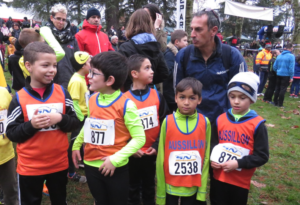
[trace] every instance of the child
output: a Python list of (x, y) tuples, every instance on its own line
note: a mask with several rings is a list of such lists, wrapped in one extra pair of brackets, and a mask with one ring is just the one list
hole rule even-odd
[(40, 204), (42, 199), (42, 192), (44, 179), (49, 190), (50, 198), (52, 204), (66, 204), (66, 191), (68, 167), (68, 157), (67, 153), (68, 147), (68, 139), (67, 132), (71, 132), (78, 127), (79, 122), (75, 113), (72, 100), (69, 93), (59, 85), (53, 83), (53, 79), (57, 71), (56, 66), (57, 66), (56, 57), (53, 49), (46, 44), (41, 42), (33, 42), (26, 46), (24, 50), (24, 59), (26, 68), (31, 75), (26, 80), (25, 87), (16, 93), (9, 107), (7, 123), (7, 137), (12, 141), (17, 143), (18, 162), (17, 171), (19, 175), (20, 201), (21, 204)]
[(0, 94), (1, 98), (0, 105), (0, 185), (4, 192), (4, 203), (7, 204), (14, 204), (14, 205), (18, 203), (18, 195), (16, 175), (15, 168), (15, 154), (13, 146), (11, 141), (6, 137), (5, 130), (6, 125), (7, 121), (7, 110), (11, 101), (11, 97), (7, 90), (3, 87), (0, 87)]
[(90, 68), (90, 64), (91, 58), (87, 52), (77, 51), (74, 55), (70, 60), (74, 69), (76, 71), (71, 78), (68, 85), (68, 91), (72, 97), (74, 106), (77, 116), (80, 121), (80, 124), (76, 130), (71, 133), (71, 139), (68, 151), (69, 165), (69, 170), (68, 177), (73, 180), (82, 183), (86, 183), (86, 177), (78, 175), (75, 171), (74, 164), (72, 158), (72, 147), (76, 138), (83, 126), (88, 113), (87, 112), (87, 103), (89, 99), (89, 92), (86, 84), (85, 77), (89, 72)]
[(298, 98), (299, 93), (300, 79), (300, 56), (299, 54), (296, 58), (294, 73), (293, 81), (291, 87), (290, 97)]
[(187, 36), (188, 36), (186, 32), (182, 30), (175, 30), (171, 35), (171, 42), (167, 44), (167, 49), (164, 53), (164, 57), (169, 70), (169, 75), (168, 79), (163, 82), (163, 94), (168, 104), (168, 106), (171, 112), (176, 111), (177, 107), (177, 106), (174, 99), (175, 94), (174, 93), (173, 76), (174, 68), (174, 64), (176, 56), (179, 50), (187, 46), (188, 44), (187, 40)]
[(119, 205), (127, 204), (129, 188), (128, 165), (128, 158), (139, 150), (145, 143), (145, 135), (140, 118), (139, 118), (137, 109), (134, 103), (123, 95), (120, 90), (124, 83), (128, 74), (127, 62), (127, 58), (116, 52), (104, 52), (93, 57), (91, 61), (91, 69), (88, 76), (90, 85), (89, 90), (99, 92), (92, 95), (89, 100), (88, 115), (83, 128), (74, 143), (73, 148), (73, 161), (76, 168), (78, 168), (77, 160), (81, 160), (80, 152), (80, 148), (85, 141), (86, 144), (84, 150), (84, 156), (85, 172), (89, 188), (95, 200), (96, 205), (104, 204)]
[(8, 57), (9, 57), (15, 53), (16, 49), (14, 45), (16, 41), (16, 38), (12, 37), (9, 37), (9, 41), (10, 43), (7, 47), (7, 53)]
[[(142, 198), (143, 204), (155, 204), (155, 164), (159, 138), (160, 126), (161, 123), (169, 111), (166, 103), (162, 95), (155, 90), (149, 87), (148, 84), (152, 83), (153, 77), (153, 71), (149, 59), (139, 54), (135, 54), (130, 57), (128, 61), (129, 73), (129, 77), (132, 79), (133, 83), (129, 91), (127, 91), (124, 95), (130, 99), (136, 104), (146, 135), (146, 143), (142, 148), (129, 159), (129, 170), (130, 188), (128, 204), (136, 205), (140, 204), (140, 193), (142, 193)], [(152, 113), (149, 115), (145, 114), (147, 113)]]
[(156, 168), (157, 182), (157, 191), (156, 204), (162, 204), (173, 205), (179, 203), (179, 197), (182, 205), (197, 204), (206, 204), (206, 191), (209, 168), (210, 139), (211, 135), (211, 128), (209, 119), (196, 111), (197, 105), (201, 103), (202, 97), (201, 98), (202, 85), (199, 81), (192, 77), (188, 77), (180, 81), (176, 87), (175, 101), (178, 107), (177, 112), (167, 116), (163, 122), (161, 128), (158, 152)]
[(265, 120), (257, 114), (254, 110), (250, 110), (250, 105), (256, 102), (257, 98), (257, 92), (259, 81), (258, 76), (251, 72), (240, 72), (232, 78), (228, 85), (228, 96), (232, 108), (218, 117), (216, 122), (219, 135), (219, 144), (214, 147), (211, 156), (211, 165), (214, 170), (211, 185), (216, 192), (218, 197), (212, 200), (211, 205), (217, 205), (221, 204), (228, 205), (236, 204), (241, 205), (246, 205), (250, 186), (250, 181), (257, 167), (261, 166), (267, 162), (269, 157), (268, 138), (267, 130), (264, 124)]

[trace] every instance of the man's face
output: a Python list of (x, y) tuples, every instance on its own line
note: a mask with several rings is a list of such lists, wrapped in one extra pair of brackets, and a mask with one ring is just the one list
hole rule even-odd
[(203, 15), (200, 17), (195, 17), (192, 19), (191, 26), (191, 36), (194, 46), (200, 49), (205, 47), (209, 42), (213, 41), (214, 37), (216, 34), (218, 30), (218, 27), (216, 26), (210, 29), (208, 28), (207, 23), (208, 17), (207, 15)]
[(94, 15), (92, 16), (87, 20), (89, 24), (97, 26), (101, 25), (100, 24), (100, 16)]
[(56, 13), (54, 17), (51, 14), (50, 19), (52, 21), (54, 25), (58, 30), (62, 30), (64, 27), (66, 22), (67, 14), (61, 12), (57, 12), (59, 13)]
[(118, 38), (114, 38), (112, 41), (113, 44), (117, 44), (118, 42)]

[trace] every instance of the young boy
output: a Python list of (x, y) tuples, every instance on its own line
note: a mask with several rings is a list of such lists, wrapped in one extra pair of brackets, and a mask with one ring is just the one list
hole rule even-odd
[(93, 57), (91, 61), (91, 69), (88, 76), (90, 85), (89, 90), (98, 92), (90, 96), (88, 110), (88, 117), (85, 122), (84, 126), (74, 143), (73, 148), (73, 159), (75, 167), (78, 168), (77, 160), (81, 160), (80, 149), (83, 143), (86, 143), (84, 150), (84, 156), (85, 172), (89, 188), (95, 200), (96, 205), (104, 204), (117, 205), (126, 205), (127, 203), (129, 188), (128, 165), (128, 158), (139, 150), (145, 143), (145, 133), (135, 104), (121, 93), (120, 89), (123, 85), (128, 74), (127, 62), (127, 58), (116, 52), (104, 52)]
[(157, 181), (157, 191), (156, 204), (177, 205), (180, 197), (182, 205), (195, 204), (206, 204), (206, 191), (209, 166), (210, 143), (211, 133), (211, 128), (209, 119), (196, 111), (197, 105), (201, 103), (202, 97), (201, 98), (202, 85), (199, 81), (192, 77), (188, 77), (180, 81), (176, 87), (175, 101), (178, 107), (177, 112), (167, 116), (162, 125), (161, 129), (156, 167)]
[[(11, 141), (7, 138), (5, 129), (7, 121), (7, 110), (12, 99), (9, 93), (6, 88), (0, 86), (0, 94), (1, 98), (0, 105), (0, 187), (2, 187), (4, 194), (4, 204), (11, 204), (16, 205), (18, 202), (18, 190), (15, 167), (15, 154), (13, 146)], [(1, 198), (0, 203), (1, 205)]]
[(174, 68), (174, 64), (176, 56), (179, 50), (187, 46), (188, 45), (187, 36), (188, 36), (186, 32), (182, 30), (175, 30), (171, 35), (171, 42), (167, 44), (167, 49), (164, 53), (164, 57), (169, 70), (169, 75), (168, 79), (163, 82), (163, 94), (167, 102), (169, 108), (171, 112), (176, 111), (177, 107), (177, 105), (174, 99), (175, 94), (174, 93), (173, 76)]
[(228, 96), (232, 108), (218, 117), (216, 121), (219, 138), (218, 143), (213, 149), (211, 156), (211, 165), (214, 170), (211, 182), (212, 189), (216, 191), (218, 197), (212, 201), (211, 205), (220, 205), (218, 204), (231, 205), (235, 204), (242, 205), (246, 205), (249, 191), (251, 178), (255, 171), (256, 167), (261, 166), (267, 162), (269, 157), (268, 138), (267, 130), (264, 124), (265, 120), (257, 114), (254, 110), (250, 110), (250, 105), (256, 102), (257, 98), (257, 92), (259, 81), (258, 76), (251, 72), (242, 72), (235, 75), (228, 84)]
[(141, 204), (140, 199), (140, 193), (142, 193), (142, 198), (143, 204), (155, 204), (155, 164), (159, 138), (160, 126), (168, 111), (168, 107), (162, 95), (156, 90), (149, 87), (148, 84), (152, 83), (153, 77), (153, 71), (149, 59), (139, 54), (135, 54), (130, 57), (128, 61), (129, 75), (133, 82), (131, 88), (124, 95), (130, 99), (136, 104), (139, 114), (146, 136), (146, 143), (142, 148), (129, 159), (129, 168), (130, 188), (128, 204), (133, 205)]
[(77, 116), (80, 121), (80, 124), (76, 130), (71, 133), (71, 139), (68, 151), (69, 165), (69, 170), (68, 177), (73, 180), (82, 183), (86, 183), (86, 177), (78, 175), (75, 171), (74, 164), (72, 158), (72, 149), (74, 142), (76, 138), (83, 126), (88, 113), (87, 109), (89, 97), (89, 92), (86, 84), (85, 77), (89, 72), (90, 68), (90, 64), (91, 58), (87, 52), (77, 51), (74, 55), (70, 60), (74, 69), (76, 71), (71, 78), (68, 85), (68, 91), (73, 99), (73, 103)]
[(52, 204), (66, 204), (66, 191), (68, 167), (68, 139), (67, 132), (71, 132), (78, 127), (79, 122), (75, 113), (72, 100), (69, 93), (59, 85), (53, 83), (53, 79), (57, 71), (56, 67), (57, 65), (56, 57), (53, 49), (46, 44), (41, 42), (33, 42), (26, 46), (24, 50), (24, 60), (26, 68), (31, 76), (27, 77), (25, 87), (16, 93), (9, 107), (7, 123), (7, 137), (12, 141), (17, 143), (18, 162), (17, 171), (19, 175), (20, 201), (21, 204), (40, 204), (42, 199), (42, 192), (44, 179), (49, 190), (50, 198)]

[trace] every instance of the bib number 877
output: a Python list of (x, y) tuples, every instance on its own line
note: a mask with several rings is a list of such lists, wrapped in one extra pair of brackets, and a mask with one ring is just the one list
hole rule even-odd
[(175, 174), (179, 174), (177, 175), (184, 174), (182, 175), (189, 174), (196, 174), (198, 171), (198, 162), (196, 161), (192, 162), (180, 162), (182, 163), (176, 162), (175, 165), (176, 169)]
[(100, 144), (104, 144), (105, 133), (104, 132), (92, 131), (91, 132), (91, 142), (93, 143), (95, 143), (99, 144), (99, 140), (101, 139), (101, 140)]
[[(232, 154), (227, 153), (225, 152), (221, 152), (221, 155), (219, 159), (218, 158), (219, 163), (223, 163), (224, 161), (225, 159), (226, 161), (226, 162), (230, 160), (237, 160), (237, 157), (232, 155)], [(227, 159), (224, 158), (227, 156)]]

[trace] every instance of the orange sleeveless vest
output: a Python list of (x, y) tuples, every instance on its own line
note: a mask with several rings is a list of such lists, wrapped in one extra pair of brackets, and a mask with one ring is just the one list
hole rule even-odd
[(121, 93), (117, 99), (108, 106), (102, 106), (98, 104), (98, 99), (99, 93), (96, 93), (90, 97), (89, 102), (90, 118), (102, 119), (107, 120), (114, 120), (115, 124), (115, 140), (114, 145), (95, 145), (88, 143), (86, 143), (84, 151), (84, 160), (89, 161), (99, 160), (103, 158), (114, 154), (118, 151), (122, 149), (128, 142), (130, 138), (130, 134), (128, 130), (125, 125), (124, 118), (125, 113), (126, 109), (126, 106), (128, 99)]
[[(258, 116), (251, 118), (244, 122), (233, 122), (228, 119), (227, 113), (224, 113), (218, 117), (217, 122), (218, 131), (219, 143), (230, 143), (250, 150), (249, 155), (253, 155), (254, 137), (255, 129), (260, 123), (266, 121), (262, 117)], [(220, 181), (240, 187), (246, 189), (250, 189), (250, 184), (251, 178), (255, 172), (256, 168), (250, 169), (243, 169), (240, 171), (234, 170), (226, 174), (222, 169), (214, 169), (214, 175), (213, 173), (214, 178)]]
[(166, 135), (165, 148), (164, 167), (164, 171), (166, 183), (173, 186), (184, 187), (191, 187), (195, 186), (200, 187), (201, 185), (201, 174), (189, 175), (171, 175), (169, 168), (169, 158), (171, 153), (175, 151), (198, 151), (201, 157), (201, 168), (203, 168), (203, 162), (205, 157), (206, 141), (206, 119), (202, 114), (198, 113), (197, 124), (193, 131), (189, 132), (188, 134), (182, 133), (179, 129), (175, 119), (175, 113), (167, 116), (166, 119)]
[(151, 88), (150, 88), (148, 93), (148, 97), (143, 101), (140, 100), (134, 97), (130, 90), (123, 94), (130, 99), (136, 104), (138, 110), (139, 109), (146, 108), (155, 105), (157, 110), (157, 116), (158, 126), (155, 127), (151, 129), (145, 130), (146, 140), (146, 141), (145, 145), (140, 149), (144, 152), (146, 152), (149, 147), (151, 147), (156, 140), (159, 135), (160, 130), (159, 113), (159, 109), (160, 101), (159, 96), (156, 90)]
[[(62, 132), (59, 128), (58, 130), (44, 131), (39, 131), (32, 137), (26, 141), (22, 143), (17, 144), (18, 161), (17, 168), (17, 172), (22, 175), (43, 175), (53, 173), (64, 170), (68, 168), (68, 138), (67, 133)], [(51, 93), (47, 99), (38, 99), (31, 95), (28, 90), (24, 88), (17, 92), (17, 97), (23, 113), (24, 117), (24, 123), (29, 121), (27, 110), (27, 106), (35, 105), (38, 104), (40, 109), (49, 112), (49, 110), (47, 111), (47, 104), (54, 103), (59, 103), (63, 104), (63, 110), (62, 114), (65, 114), (66, 110), (65, 99), (65, 94), (63, 88), (59, 85), (53, 84)]]

